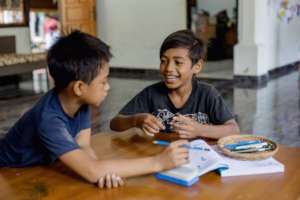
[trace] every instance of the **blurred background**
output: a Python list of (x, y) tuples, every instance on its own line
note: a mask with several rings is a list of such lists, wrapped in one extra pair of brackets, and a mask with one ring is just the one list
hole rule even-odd
[(175, 31), (182, 29), (190, 29), (203, 39), (207, 45), (208, 49), (203, 69), (196, 77), (201, 81), (208, 82), (217, 88), (234, 114), (241, 128), (242, 133), (259, 135), (268, 137), (282, 144), (300, 147), (300, 104), (298, 68), (300, 57), (300, 0), (151, 0), (44, 0), (0, 0), (0, 137), (2, 137), (20, 116), (28, 109), (46, 92), (54, 86), (47, 72), (47, 65), (45, 59), (47, 51), (60, 35), (78, 29), (100, 38), (110, 45), (114, 56), (111, 62), (111, 72), (110, 76), (111, 92), (100, 108), (94, 108), (92, 113), (93, 133), (109, 129), (109, 120), (137, 93), (145, 87), (159, 80), (159, 48), (165, 37)]

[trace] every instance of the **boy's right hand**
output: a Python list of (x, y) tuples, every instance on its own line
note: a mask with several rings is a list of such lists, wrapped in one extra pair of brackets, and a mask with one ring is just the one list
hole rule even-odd
[(160, 130), (165, 128), (161, 122), (154, 116), (151, 114), (146, 113), (136, 114), (136, 126), (142, 129), (142, 130), (146, 135), (150, 136), (154, 136), (154, 134), (159, 133)]
[(159, 171), (164, 170), (175, 168), (181, 165), (188, 163), (189, 161), (188, 156), (189, 158), (189, 150), (190, 149), (181, 147), (183, 145), (189, 145), (189, 142), (186, 140), (176, 140), (178, 141), (171, 142), (163, 152), (156, 155), (156, 160), (159, 167), (158, 168)]

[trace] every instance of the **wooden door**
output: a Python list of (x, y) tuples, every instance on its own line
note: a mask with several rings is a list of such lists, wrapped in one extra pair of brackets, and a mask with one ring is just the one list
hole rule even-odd
[(94, 36), (97, 36), (96, 24), (96, 15), (95, 0), (60, 0), (59, 3), (59, 8), (62, 26), (62, 31), (65, 33), (69, 33), (73, 30), (76, 29), (90, 34)]

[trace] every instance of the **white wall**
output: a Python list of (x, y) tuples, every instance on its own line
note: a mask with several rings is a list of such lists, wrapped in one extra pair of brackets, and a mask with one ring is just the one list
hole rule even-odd
[(238, 32), (239, 40), (238, 44), (234, 48), (234, 75), (259, 76), (267, 73), (271, 70), (300, 60), (300, 17), (295, 17), (294, 21), (290, 24), (280, 22), (277, 16), (277, 11), (273, 7), (269, 7), (269, 0), (239, 0), (239, 28)]
[(277, 64), (277, 66), (282, 66), (298, 61), (300, 61), (300, 15), (299, 17), (295, 17), (293, 21), (289, 24), (284, 23), (280, 22), (279, 25), (279, 29), (278, 48), (279, 53)]
[(230, 18), (233, 17), (233, 8), (237, 7), (236, 6), (236, 0), (197, 0), (197, 8), (198, 10), (202, 9), (209, 12), (210, 16), (216, 15), (216, 14), (222, 10), (226, 9), (227, 11), (227, 13)]
[(22, 54), (23, 53), (29, 53), (31, 52), (30, 43), (30, 37), (29, 28), (27, 27), (13, 27), (9, 28), (0, 28), (0, 36), (10, 36), (14, 35), (15, 36), (16, 46), (16, 53)]
[(177, 30), (186, 28), (186, 0), (128, 0), (124, 1), (118, 0), (102, 0), (100, 1), (96, 1), (97, 17), (97, 22), (98, 36), (111, 46), (114, 57), (111, 62), (111, 66), (116, 67), (133, 68), (154, 69), (158, 69), (159, 65), (159, 48), (164, 38), (171, 33)]
[(278, 23), (277, 14), (275, 10), (270, 9), (268, 4), (270, 0), (256, 0), (255, 23), (256, 23), (255, 36), (255, 40), (256, 44), (260, 47), (262, 52), (260, 69), (257, 70), (262, 73), (268, 73), (269, 70), (276, 68), (277, 64), (278, 50)]
[[(258, 21), (259, 17), (257, 15), (258, 10), (256, 9), (260, 6), (254, 2), (259, 0), (239, 0), (238, 26), (238, 44), (234, 48), (234, 75), (249, 76), (257, 76), (266, 73), (263, 56), (263, 44), (261, 43), (259, 44), (262, 40), (256, 32), (258, 30), (263, 33), (263, 30), (258, 29), (264, 26), (258, 26)], [(262, 1), (268, 1), (266, 0), (260, 0)]]

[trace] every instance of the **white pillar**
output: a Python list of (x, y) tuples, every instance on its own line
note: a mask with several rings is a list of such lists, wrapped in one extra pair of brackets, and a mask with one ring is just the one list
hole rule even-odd
[(234, 48), (234, 76), (260, 76), (268, 73), (268, 70), (274, 67), (276, 56), (275, 46), (276, 48), (277, 35), (275, 30), (276, 28), (276, 17), (274, 13), (268, 7), (268, 0), (239, 0), (238, 21), (238, 44)]

